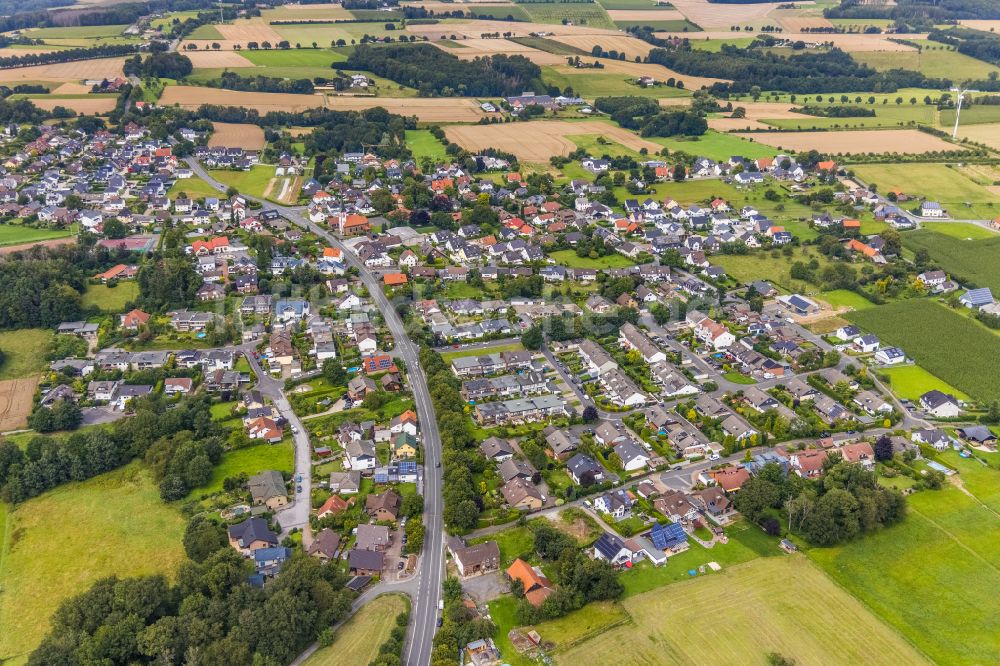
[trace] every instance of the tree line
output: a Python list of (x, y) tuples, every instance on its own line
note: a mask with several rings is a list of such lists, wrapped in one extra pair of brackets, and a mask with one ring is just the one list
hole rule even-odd
[(221, 454), (222, 431), (212, 422), (209, 410), (210, 399), (206, 394), (172, 403), (157, 395), (137, 401), (134, 417), (116, 422), (111, 428), (77, 432), (62, 438), (38, 436), (32, 438), (23, 451), (12, 442), (0, 441), (0, 498), (13, 503), (24, 501), (67, 482), (85, 480), (120, 467), (138, 457), (148, 458), (161, 485), (161, 496), (167, 501), (177, 499), (182, 485), (188, 489), (204, 483)]
[(123, 68), (124, 73), (128, 76), (182, 79), (191, 74), (193, 67), (191, 60), (182, 54), (174, 52), (160, 52), (154, 53), (143, 59), (138, 55), (126, 61)]
[(224, 71), (219, 79), (208, 82), (207, 86), (241, 91), (273, 93), (313, 94), (315, 90), (313, 82), (307, 78), (299, 79), (285, 79), (260, 75), (254, 76), (243, 76), (231, 71)]
[(116, 57), (135, 53), (138, 49), (137, 45), (127, 44), (109, 44), (99, 46), (62, 50), (40, 53), (27, 53), (23, 55), (0, 57), (0, 68), (6, 69), (93, 59), (102, 58)]
[[(785, 56), (754, 48), (745, 49), (725, 44), (717, 54), (691, 48), (689, 43), (653, 48), (648, 55), (648, 61), (687, 75), (729, 79), (732, 83), (717, 82), (708, 88), (712, 93), (721, 96), (749, 93), (754, 88), (802, 94), (828, 93), (849, 90), (860, 92), (894, 92), (901, 88), (948, 88), (951, 84), (949, 80), (930, 79), (918, 72), (896, 69), (880, 72), (858, 63), (842, 50), (835, 48), (825, 52), (808, 52)], [(654, 37), (658, 42), (667, 43)]]
[(487, 96), (519, 94), (522, 90), (543, 89), (540, 67), (523, 56), (493, 55), (465, 61), (430, 44), (373, 46), (365, 44), (357, 46), (346, 62), (336, 64), (344, 69), (365, 70), (407, 86), (418, 89), (423, 96)]
[(838, 453), (832, 453), (824, 463), (823, 475), (816, 479), (805, 479), (785, 472), (776, 463), (769, 463), (743, 486), (734, 499), (735, 506), (743, 515), (777, 537), (782, 531), (781, 520), (786, 521), (787, 530), (801, 536), (813, 545), (832, 546), (897, 523), (905, 517), (906, 501), (898, 490), (880, 486), (873, 471), (866, 470), (859, 464), (844, 462)]
[(707, 122), (701, 113), (693, 110), (684, 110), (662, 111), (655, 99), (633, 96), (595, 98), (595, 108), (610, 115), (612, 119), (623, 127), (638, 131), (643, 137), (658, 136), (664, 137), (679, 135), (696, 136), (704, 134), (708, 130)]

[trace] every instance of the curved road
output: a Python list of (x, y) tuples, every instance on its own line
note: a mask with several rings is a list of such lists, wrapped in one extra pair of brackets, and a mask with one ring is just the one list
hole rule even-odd
[[(279, 205), (240, 193), (247, 199), (257, 201), (268, 208), (276, 210), (293, 223), (315, 234), (332, 246), (341, 250), (347, 262), (358, 270), (360, 277), (382, 314), (395, 342), (395, 352), (405, 363), (413, 392), (420, 425), (424, 449), (424, 492), (425, 506), (424, 521), (426, 537), (416, 580), (416, 591), (412, 596), (411, 625), (402, 661), (409, 666), (422, 666), (429, 664), (433, 638), (435, 634), (442, 579), (444, 574), (444, 545), (442, 507), (441, 441), (424, 374), (419, 364), (419, 349), (408, 337), (402, 320), (385, 294), (377, 277), (336, 237), (304, 216), (302, 209)], [(187, 163), (195, 174), (224, 193), (227, 187), (215, 179), (193, 158), (186, 158)], [(303, 491), (310, 485), (309, 458), (296, 455), (296, 471), (304, 464)], [(298, 520), (298, 511), (305, 510), (308, 523), (308, 501), (296, 501), (297, 512), (281, 527), (293, 526)], [(299, 435), (308, 445), (308, 440), (299, 424)]]

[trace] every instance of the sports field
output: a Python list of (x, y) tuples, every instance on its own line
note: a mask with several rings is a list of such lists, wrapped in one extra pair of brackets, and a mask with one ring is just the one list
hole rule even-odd
[(804, 556), (762, 558), (724, 570), (719, 574), (700, 577), (627, 599), (622, 604), (633, 621), (556, 651), (556, 664), (615, 663), (625, 654), (633, 664), (730, 664), (767, 663), (767, 654), (776, 653), (798, 664), (920, 664), (929, 662), (897, 633), (874, 617), (862, 604), (831, 581)]
[(368, 603), (337, 630), (333, 644), (319, 650), (304, 662), (304, 666), (339, 666), (343, 664), (369, 664), (378, 654), (380, 646), (389, 636), (398, 615), (408, 607), (408, 601), (402, 595), (385, 595)]
[(951, 310), (946, 306), (927, 299), (910, 299), (873, 308), (846, 313), (844, 317), (864, 330), (875, 334), (885, 343), (897, 346), (927, 371), (975, 399), (987, 402), (1000, 399), (1000, 388), (994, 380), (1000, 371), (1000, 337), (976, 321)]
[(878, 370), (878, 374), (889, 376), (889, 385), (893, 392), (901, 398), (915, 400), (928, 391), (937, 390), (953, 395), (962, 400), (966, 400), (968, 396), (933, 375), (917, 365), (908, 365)]
[(211, 171), (210, 175), (217, 180), (227, 185), (257, 197), (263, 197), (274, 174), (274, 167), (264, 165), (255, 165), (248, 171), (216, 170)]
[(161, 503), (157, 488), (138, 463), (81, 483), (66, 484), (20, 505), (9, 514), (0, 579), (0, 627), (0, 659), (22, 661), (48, 631), (50, 617), (62, 600), (84, 590), (98, 578), (114, 575), (125, 576), (162, 573), (172, 577), (184, 556), (181, 541), (185, 520), (178, 510)]

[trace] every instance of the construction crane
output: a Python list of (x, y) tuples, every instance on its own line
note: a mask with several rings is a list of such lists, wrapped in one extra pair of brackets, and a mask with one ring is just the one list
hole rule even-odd
[(978, 93), (981, 91), (970, 89), (951, 88), (951, 91), (957, 93), (956, 112), (956, 116), (955, 123), (952, 135), (953, 140), (957, 140), (958, 134), (960, 115), (965, 95), (969, 93)]

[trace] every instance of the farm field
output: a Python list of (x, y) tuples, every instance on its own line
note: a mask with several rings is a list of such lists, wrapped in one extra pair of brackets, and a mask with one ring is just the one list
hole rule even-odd
[(562, 250), (551, 252), (549, 256), (556, 261), (557, 264), (574, 268), (584, 268), (605, 269), (626, 267), (634, 264), (635, 262), (625, 256), (615, 253), (607, 256), (594, 259), (587, 257), (578, 257), (575, 250)]
[(989, 402), (1000, 399), (1000, 389), (994, 380), (1000, 370), (1000, 337), (978, 322), (963, 316), (934, 301), (923, 299), (911, 299), (860, 311), (846, 313), (844, 317), (864, 330), (875, 334), (885, 343), (901, 347), (907, 355), (933, 375), (980, 401)]
[(43, 229), (15, 224), (2, 224), (0, 227), (0, 246), (9, 246), (67, 237), (72, 235), (72, 231), (68, 230), (50, 229)]
[[(759, 558), (715, 574), (671, 585), (668, 595), (658, 590), (624, 600), (623, 605), (633, 621), (556, 652), (556, 664), (614, 663), (619, 655), (628, 654), (633, 664), (728, 664), (765, 663), (768, 653), (777, 653), (800, 664), (845, 664), (927, 663), (926, 659), (893, 630), (877, 620), (859, 601), (848, 595), (803, 556)], [(722, 614), (725, 622), (705, 622), (706, 617)]]
[(528, 15), (533, 23), (546, 24), (562, 24), (568, 21), (574, 25), (581, 26), (585, 25), (590, 27), (614, 29), (615, 25), (602, 6), (596, 3), (526, 3), (519, 5)]
[(38, 376), (17, 379), (0, 380), (0, 432), (20, 429), (26, 426), (28, 417), (32, 410), (34, 396), (39, 380)]
[(765, 132), (739, 135), (782, 150), (806, 151), (812, 149), (835, 155), (883, 153), (920, 154), (935, 151), (943, 151), (959, 149), (956, 145), (934, 136), (912, 129), (900, 130), (865, 130), (834, 132)]
[(381, 107), (391, 112), (409, 116), (416, 116), (418, 120), (426, 122), (474, 122), (479, 120), (484, 114), (476, 100), (472, 98), (414, 98), (364, 97), (330, 95), (326, 99), (327, 108), (335, 110), (361, 110), (377, 107)]
[[(776, 117), (761, 115), (762, 122), (774, 127), (785, 129), (863, 128), (900, 127), (915, 123), (933, 125), (936, 121), (936, 111), (934, 107), (919, 104), (915, 106), (907, 104), (901, 105), (870, 105), (865, 101), (861, 106), (875, 110), (876, 117), (832, 118), (814, 116), (798, 113), (790, 113), (786, 116)], [(854, 96), (849, 103), (856, 104)], [(821, 106), (829, 106), (828, 102)]]
[(73, 82), (88, 79), (112, 79), (123, 76), (123, 70), (124, 58), (119, 57), (40, 65), (0, 70), (0, 83), (32, 82), (37, 81)]
[[(923, 40), (912, 40), (924, 46), (933, 45), (936, 49), (918, 51), (912, 50), (900, 52), (852, 52), (852, 58), (877, 70), (882, 71), (897, 68), (901, 68), (918, 71), (931, 78), (954, 78), (957, 72), (961, 72), (961, 76), (970, 79), (986, 79), (991, 72), (1000, 72), (1000, 68), (978, 59), (970, 57), (953, 50), (939, 50), (940, 44)], [(963, 122), (965, 115), (965, 110), (963, 110)]]
[(522, 160), (528, 162), (547, 162), (553, 155), (567, 155), (577, 148), (567, 136), (600, 135), (636, 151), (644, 147), (653, 152), (659, 152), (658, 145), (627, 130), (601, 121), (587, 120), (577, 122), (573, 121), (553, 120), (494, 125), (450, 126), (444, 129), (449, 139), (469, 150), (479, 150), (493, 146), (502, 146)]
[(776, 258), (759, 254), (743, 255), (715, 255), (713, 262), (724, 268), (729, 275), (741, 283), (746, 283), (758, 279), (766, 280), (783, 290), (792, 293), (812, 294), (816, 292), (816, 287), (807, 282), (792, 279), (790, 274), (792, 264), (798, 261), (810, 262), (814, 258), (819, 262), (820, 270), (830, 263), (826, 257), (815, 251), (799, 248), (791, 258), (781, 255)]
[(240, 106), (255, 109), (262, 114), (272, 111), (289, 111), (294, 112), (323, 106), (324, 102), (323, 96), (276, 93), (262, 93), (237, 91), (213, 88), (178, 85), (166, 86), (159, 102), (161, 106), (170, 106), (175, 104), (187, 109), (196, 109), (204, 104), (214, 104), (228, 106)]
[(109, 113), (114, 110), (117, 101), (117, 97), (97, 96), (40, 96), (29, 98), (32, 103), (39, 108), (47, 111), (51, 111), (60, 106), (74, 111), (80, 115), (101, 115)]
[(213, 132), (208, 142), (209, 146), (220, 146), (227, 147), (238, 146), (250, 150), (260, 150), (266, 145), (263, 128), (258, 125), (246, 123), (229, 123), (213, 122)]
[(717, 160), (722, 160), (734, 155), (740, 155), (752, 159), (771, 156), (775, 154), (774, 148), (757, 141), (758, 134), (751, 134), (748, 139), (735, 134), (729, 134), (710, 130), (700, 137), (653, 137), (648, 139), (673, 151), (680, 151), (697, 156), (703, 156)]
[(122, 312), (126, 303), (133, 301), (139, 294), (137, 281), (121, 281), (113, 289), (104, 284), (89, 285), (83, 295), (81, 302), (84, 307), (95, 306), (106, 312)]
[[(960, 120), (961, 120), (960, 128), (965, 125), (988, 124), (1000, 122), (1000, 107), (992, 105), (973, 105), (975, 106), (963, 107)], [(940, 124), (949, 129), (953, 127), (955, 119), (955, 112), (951, 109), (946, 109), (941, 111), (940, 116)]]
[[(581, 70), (567, 65), (559, 57), (560, 63), (543, 67), (543, 77), (546, 82), (562, 89), (569, 87), (578, 95), (588, 100), (607, 95), (635, 96), (657, 98), (681, 99), (686, 102), (690, 95), (689, 90), (665, 86), (653, 87), (640, 87), (633, 82), (640, 74), (634, 74), (626, 70), (627, 65), (642, 68), (650, 65), (618, 62), (615, 66), (610, 64), (601, 70), (589, 69)], [(662, 80), (665, 75), (662, 71), (655, 74)]]
[(186, 520), (178, 510), (161, 502), (157, 488), (139, 464), (132, 465), (81, 483), (66, 484), (22, 504), (10, 512), (0, 579), (3, 594), (0, 599), (0, 659), (22, 660), (37, 645), (48, 629), (50, 617), (63, 599), (85, 590), (94, 580), (111, 575), (125, 576), (163, 573), (171, 578), (184, 557), (181, 540)]
[(895, 394), (904, 399), (915, 400), (928, 391), (937, 390), (953, 395), (962, 400), (967, 400), (968, 396), (941, 380), (917, 365), (902, 366), (882, 369), (877, 372), (890, 378), (889, 385)]
[(126, 23), (117, 25), (106, 25), (39, 28), (25, 31), (32, 39), (95, 39), (105, 37), (121, 36), (125, 29), (129, 27)]
[(964, 175), (956, 169), (943, 164), (882, 164), (878, 165), (859, 165), (854, 168), (855, 174), (867, 184), (875, 184), (883, 191), (898, 189), (912, 197), (917, 196), (940, 202), (952, 217), (959, 219), (994, 219), (1000, 212), (1000, 195), (994, 193)]
[(955, 278), (995, 290), (1000, 289), (1000, 273), (997, 269), (996, 259), (1000, 246), (1000, 238), (970, 241), (931, 231), (916, 231), (903, 235), (903, 243), (905, 248), (915, 252), (920, 249), (926, 249), (934, 261)]
[(195, 69), (212, 68), (244, 68), (253, 67), (255, 64), (242, 54), (257, 53), (250, 51), (239, 52), (233, 51), (220, 51), (188, 51), (183, 54), (190, 59)]
[(6, 331), (0, 332), (0, 348), (5, 356), (3, 363), (0, 367), (0, 380), (25, 378), (42, 372), (49, 366), (44, 358), (45, 351), (53, 336), (51, 331), (43, 329), (21, 329), (14, 331)]
[(265, 67), (320, 67), (329, 68), (332, 63), (345, 60), (346, 56), (342, 51), (325, 48), (316, 49), (305, 48), (301, 49), (273, 50), (244, 50), (240, 54), (253, 65)]
[(761, 24), (768, 15), (777, 8), (778, 3), (729, 4), (723, 5), (710, 3), (706, 0), (671, 0), (672, 5), (691, 21), (705, 29), (723, 29), (728, 30), (731, 25), (754, 25)]
[(620, 34), (568, 34), (552, 36), (548, 38), (573, 47), (591, 53), (594, 46), (599, 46), (606, 51), (616, 51), (620, 53), (624, 53), (629, 61), (633, 61), (636, 56), (645, 57), (653, 47), (640, 39)]
[(971, 124), (967, 125), (963, 123), (960, 127), (959, 132), (959, 138), (964, 139), (968, 139), (988, 146), (995, 149), (1000, 149), (1000, 123), (984, 124)]
[[(834, 46), (848, 53), (885, 51), (892, 52), (915, 52), (914, 48), (890, 40), (891, 34), (827, 33), (797, 33), (786, 31), (781, 34), (783, 39), (798, 40), (809, 42), (833, 42)], [(696, 39), (732, 40), (735, 36), (728, 29), (735, 21), (728, 20), (725, 26), (720, 30), (695, 19), (688, 15), (689, 19), (703, 28), (704, 32), (695, 34)], [(721, 11), (732, 12), (747, 5), (719, 4), (713, 3), (708, 6), (725, 8)], [(666, 32), (656, 32), (657, 37), (688, 37), (686, 33)], [(908, 34), (908, 39), (916, 40), (925, 39), (927, 34)], [(768, 6), (754, 3), (753, 7)], [(765, 20), (761, 25), (772, 22)]]
[(999, 237), (997, 232), (991, 230), (971, 223), (955, 222), (921, 222), (921, 229), (963, 240), (984, 240), (995, 239)]
[(444, 160), (447, 156), (444, 145), (428, 130), (406, 130), (405, 135), (406, 144), (417, 159), (425, 157), (435, 160)]
[(953, 487), (914, 494), (908, 500), (908, 517), (900, 524), (838, 547), (810, 550), (808, 555), (835, 580), (870, 608), (875, 614), (900, 631), (935, 662), (942, 664), (965, 665), (992, 663), (1000, 652), (1000, 635), (973, 619), (997, 609), (996, 591), (1000, 583), (995, 545), (1000, 534), (996, 517), (985, 504), (997, 486), (997, 471), (951, 456), (946, 460), (972, 470), (966, 490), (978, 496), (970, 496)]
[(346, 19), (353, 18), (352, 14), (339, 3), (320, 3), (316, 4), (290, 4), (262, 11), (261, 15), (266, 21), (289, 20)]
[(223, 481), (228, 477), (234, 477), (244, 473), (250, 476), (264, 470), (292, 471), (292, 461), (293, 455), (290, 439), (274, 444), (258, 444), (225, 452), (219, 464), (214, 467), (210, 480), (203, 486), (192, 490), (189, 494), (189, 499), (195, 499), (221, 491), (223, 487)]

